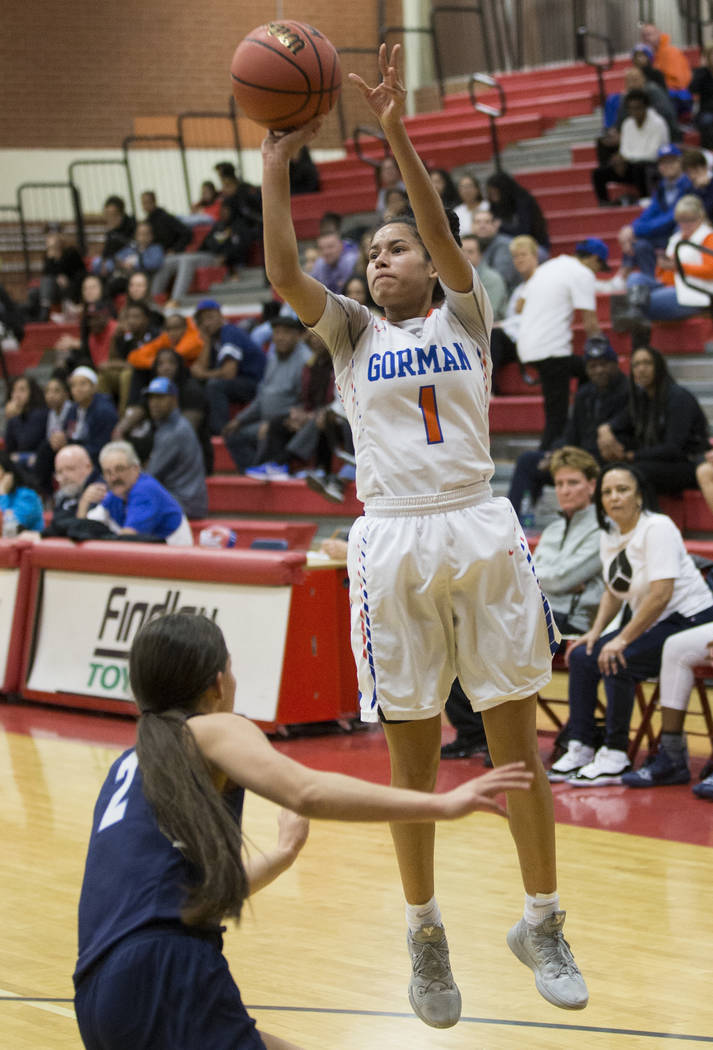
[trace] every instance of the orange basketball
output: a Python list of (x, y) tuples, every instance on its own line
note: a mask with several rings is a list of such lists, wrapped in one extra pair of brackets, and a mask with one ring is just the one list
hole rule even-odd
[(300, 22), (289, 20), (265, 24), (251, 31), (236, 48), (231, 65), (232, 92), (242, 113), (257, 123), (275, 131), (300, 127), (315, 117), (329, 112), (337, 101), (341, 85), (341, 71), (339, 57), (332, 43), (316, 28)]

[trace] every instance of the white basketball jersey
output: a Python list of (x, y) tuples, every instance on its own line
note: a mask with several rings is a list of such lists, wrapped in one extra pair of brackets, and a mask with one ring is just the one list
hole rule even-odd
[(490, 455), (488, 414), (491, 370), (489, 343), (492, 320), (491, 304), (474, 270), (474, 289), (464, 294), (444, 288), (447, 301), (424, 317), (394, 323), (374, 317), (367, 308), (347, 298), (328, 292), (325, 311), (313, 329), (328, 346), (333, 358), (337, 386), (351, 426), (357, 462), (356, 477), (358, 497), (365, 503), (380, 497), (400, 498), (435, 495), (479, 483), (488, 483), (494, 469)]

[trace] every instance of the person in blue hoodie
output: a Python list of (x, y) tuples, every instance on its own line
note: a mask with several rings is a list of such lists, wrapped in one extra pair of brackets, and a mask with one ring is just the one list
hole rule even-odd
[(657, 168), (659, 177), (649, 204), (631, 225), (624, 226), (619, 233), (619, 241), (622, 248), (622, 267), (627, 270), (637, 269), (653, 277), (656, 265), (656, 250), (665, 248), (676, 226), (674, 215), (675, 207), (681, 197), (695, 191), (690, 178), (683, 172), (682, 151), (675, 143), (660, 147), (658, 153)]

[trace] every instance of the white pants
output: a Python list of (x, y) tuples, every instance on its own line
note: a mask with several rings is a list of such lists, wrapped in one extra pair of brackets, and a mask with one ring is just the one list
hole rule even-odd
[(386, 721), (426, 719), (440, 714), (456, 675), (473, 708), (480, 711), (508, 701), (529, 697), (550, 681), (552, 655), (559, 643), (559, 634), (537, 580), (521, 526), (508, 499), (486, 497), (460, 509), (434, 506), (435, 513), (423, 513), (421, 508), (391, 516), (373, 516), (369, 509), (350, 531), (348, 561), (352, 620), (352, 647), (356, 659), (363, 721), (378, 721), (379, 707)]
[(699, 626), (671, 635), (663, 645), (660, 678), (660, 706), (683, 711), (687, 709), (694, 682), (693, 667), (708, 662), (708, 643), (713, 642), (713, 623), (706, 623)]

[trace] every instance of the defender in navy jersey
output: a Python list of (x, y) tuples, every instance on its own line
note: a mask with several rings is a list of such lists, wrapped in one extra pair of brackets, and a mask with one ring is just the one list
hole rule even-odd
[[(526, 893), (524, 918), (508, 933), (508, 944), (519, 959), (534, 970), (537, 988), (551, 1003), (572, 1010), (586, 1006), (588, 992), (562, 933), (564, 918), (557, 896), (553, 808), (549, 785), (539, 758), (535, 724), (536, 692), (551, 677), (551, 658), (560, 638), (535, 576), (526, 541), (509, 501), (492, 498), (488, 424), (491, 365), (489, 347), (492, 311), (479, 279), (460, 247), (438, 195), (402, 124), (406, 93), (399, 76), (399, 44), (388, 54), (384, 44), (379, 53), (380, 84), (372, 89), (356, 76), (351, 77), (379, 122), (405, 183), (413, 215), (386, 222), (372, 235), (366, 274), (372, 299), (385, 311), (380, 320), (361, 305), (330, 292), (300, 269), (289, 198), (288, 161), (319, 131), (319, 120), (293, 133), (269, 133), (263, 144), (263, 211), (266, 269), (273, 288), (326, 343), (333, 357), (336, 379), (354, 437), (357, 491), (366, 508), (350, 532), (348, 560), (353, 641), (364, 720), (383, 721), (394, 784), (433, 791), (439, 762), (442, 707), (456, 676), (475, 709), (482, 710), (491, 753), (496, 764), (522, 759), (534, 773), (533, 791), (511, 800), (511, 823)], [(449, 1028), (460, 1018), (461, 996), (452, 976), (444, 927), (434, 892), (434, 826), (394, 826), (392, 832), (406, 901), (407, 941), (413, 964), (408, 996), (417, 1015), (432, 1027)]]
[[(259, 1032), (246, 1011), (222, 953), (221, 919), (239, 918), (244, 897), (265, 886), (292, 864), (307, 838), (308, 816), (348, 820), (414, 821), (453, 818), (480, 808), (506, 815), (493, 799), (497, 792), (528, 788), (532, 776), (521, 766), (499, 770), (439, 796), (374, 785), (348, 777), (313, 771), (279, 754), (252, 723), (232, 713), (236, 686), (223, 637), (217, 625), (205, 617), (178, 613), (152, 621), (137, 635), (130, 654), (130, 680), (140, 712), (136, 745), (114, 761), (95, 808), (79, 908), (78, 959), (74, 975), (76, 1015), (86, 1050), (299, 1050), (293, 1043)], [(280, 812), (277, 847), (272, 851), (242, 862), (240, 825), (245, 787), (292, 810)]]

